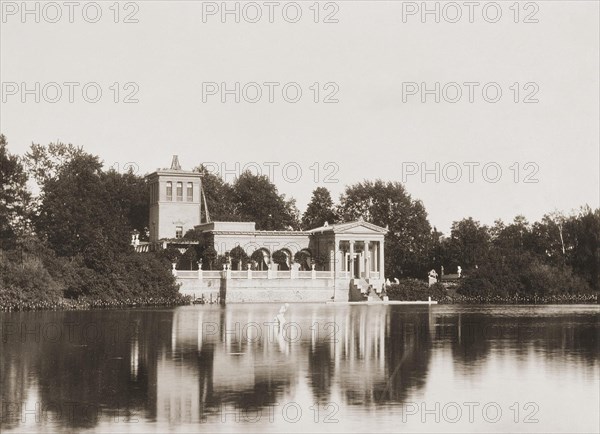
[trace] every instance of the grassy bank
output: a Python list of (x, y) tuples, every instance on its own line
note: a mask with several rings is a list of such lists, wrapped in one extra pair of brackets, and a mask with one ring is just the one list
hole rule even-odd
[(401, 279), (398, 284), (387, 285), (386, 291), (390, 300), (407, 301), (427, 301), (429, 297), (441, 304), (598, 304), (598, 293), (591, 291), (571, 292), (565, 292), (549, 294), (529, 293), (514, 293), (510, 294), (503, 291), (494, 292), (488, 289), (477, 292), (469, 282), (468, 292), (461, 281), (456, 287), (448, 288), (438, 282), (430, 287), (426, 282), (416, 279)]

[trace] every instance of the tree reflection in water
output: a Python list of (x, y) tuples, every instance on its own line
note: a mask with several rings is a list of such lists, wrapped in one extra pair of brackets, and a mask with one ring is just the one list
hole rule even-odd
[(598, 365), (598, 332), (597, 312), (568, 307), (347, 306), (292, 304), (286, 315), (289, 326), (280, 330), (269, 324), (280, 306), (264, 304), (126, 310), (16, 313), (2, 313), (2, 335), (0, 367), (3, 430), (22, 426), (22, 403), (30, 411), (40, 402), (41, 417), (36, 423), (74, 429), (92, 428), (106, 420), (135, 421), (143, 432), (143, 423), (200, 423), (236, 408), (250, 412), (270, 408), (283, 402), (337, 402), (340, 406), (366, 409), (408, 401), (427, 385), (433, 355), (449, 350), (454, 368), (467, 376), (479, 376), (478, 369), (494, 351), (510, 352), (516, 360), (528, 360), (532, 351), (542, 358), (555, 357), (592, 367)]

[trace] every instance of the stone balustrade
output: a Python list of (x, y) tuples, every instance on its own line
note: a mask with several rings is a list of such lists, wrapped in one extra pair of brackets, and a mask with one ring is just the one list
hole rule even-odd
[[(172, 273), (178, 279), (196, 279), (200, 280), (207, 279), (246, 279), (250, 280), (257, 279), (334, 279), (334, 271), (319, 271), (315, 270), (305, 271), (301, 271), (296, 269), (288, 270), (273, 270), (259, 271), (250, 269), (244, 270), (232, 270), (226, 267), (222, 270), (178, 270), (173, 266)], [(337, 278), (342, 279), (350, 279), (349, 272), (337, 272)]]

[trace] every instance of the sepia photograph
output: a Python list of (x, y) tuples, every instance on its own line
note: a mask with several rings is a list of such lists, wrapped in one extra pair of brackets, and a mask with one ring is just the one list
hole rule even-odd
[(133, 0), (0, 0), (0, 432), (61, 434), (238, 433), (600, 433), (600, 0), (417, 0)]

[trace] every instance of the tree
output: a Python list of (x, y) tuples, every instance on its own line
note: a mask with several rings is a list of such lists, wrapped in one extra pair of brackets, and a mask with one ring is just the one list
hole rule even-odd
[(101, 178), (108, 195), (108, 200), (117, 204), (120, 214), (119, 218), (127, 221), (129, 228), (137, 230), (140, 234), (140, 239), (144, 240), (148, 240), (149, 216), (149, 197), (148, 186), (144, 178), (139, 176), (135, 175), (131, 169), (122, 175), (111, 168), (108, 172), (102, 173)]
[(310, 253), (305, 250), (299, 250), (294, 256), (294, 261), (299, 264), (300, 264), (301, 270), (305, 271), (306, 270), (310, 270), (312, 262), (312, 257)]
[(173, 246), (169, 246), (165, 249), (160, 251), (160, 254), (162, 258), (166, 259), (169, 263), (170, 264), (177, 263), (182, 257), (180, 250)]
[(203, 267), (203, 269), (214, 270), (215, 263), (218, 257), (218, 253), (215, 248), (211, 246), (207, 246), (203, 251), (201, 256)]
[(191, 246), (184, 252), (180, 259), (180, 261), (184, 263), (186, 268), (189, 266), (188, 270), (192, 270), (194, 269), (194, 265), (198, 260), (198, 255), (195, 246)]
[(103, 181), (102, 166), (98, 158), (89, 154), (79, 154), (61, 168), (56, 177), (48, 179), (44, 185), (43, 199), (40, 205), (39, 216), (35, 219), (36, 231), (48, 240), (50, 246), (60, 256), (74, 256), (80, 254), (97, 265), (99, 261), (109, 262), (114, 259), (112, 254), (126, 251), (129, 247), (131, 229), (121, 207), (121, 202), (115, 198), (114, 193), (107, 191), (107, 184)]
[[(205, 166), (201, 165), (193, 169), (202, 175), (202, 184), (211, 220), (216, 221), (239, 221), (240, 217), (236, 213), (233, 189), (230, 185), (224, 182), (222, 178), (207, 170)], [(202, 220), (205, 221), (206, 217), (206, 211), (203, 204), (203, 211)]]
[(57, 177), (64, 166), (68, 164), (75, 158), (86, 155), (82, 148), (70, 144), (58, 143), (51, 143), (47, 146), (36, 144), (32, 144), (29, 151), (24, 155), (24, 162), (31, 177), (37, 184), (41, 191), (39, 199), (41, 201), (44, 191), (45, 186), (48, 181)]
[(27, 230), (29, 223), (29, 207), (31, 196), (26, 185), (28, 177), (18, 156), (12, 155), (8, 152), (8, 145), (5, 136), (0, 134), (0, 244), (0, 248), (6, 249), (14, 246), (18, 236), (22, 236)]
[(490, 235), (487, 227), (470, 217), (453, 223), (451, 227), (451, 233), (449, 238), (445, 242), (445, 252), (444, 265), (452, 269), (459, 266), (466, 270), (486, 262), (490, 246)]
[(280, 249), (274, 252), (273, 251), (272, 258), (273, 262), (279, 265), (279, 269), (284, 270), (289, 270), (290, 268), (291, 263), (289, 263), (291, 259), (288, 255), (288, 253), (282, 249)]
[(567, 219), (563, 214), (556, 212), (544, 215), (541, 221), (534, 223), (531, 228), (532, 248), (535, 253), (543, 257), (547, 260), (555, 264), (563, 265), (567, 263), (567, 245), (568, 241), (565, 226)]
[(275, 185), (264, 175), (255, 175), (248, 171), (239, 176), (233, 186), (233, 193), (237, 215), (244, 221), (255, 221), (257, 229), (262, 230), (283, 230), (298, 227), (297, 214), (294, 200), (286, 200), (285, 196), (279, 194)]
[(266, 254), (265, 250), (261, 249), (257, 249), (251, 254), (250, 259), (254, 264), (258, 270), (266, 270), (271, 260), (270, 259)]
[(514, 219), (512, 223), (494, 231), (497, 235), (493, 243), (498, 247), (518, 252), (531, 251), (535, 250), (535, 237), (532, 233), (531, 226), (525, 217), (521, 215), (517, 215)]
[(569, 254), (569, 263), (576, 273), (577, 273), (587, 280), (593, 289), (600, 290), (600, 209), (593, 210), (588, 206), (581, 208), (578, 215), (571, 217), (565, 224), (565, 229), (572, 244)]
[(311, 200), (308, 205), (306, 210), (302, 217), (302, 227), (305, 229), (310, 229), (323, 226), (325, 222), (331, 223), (335, 223), (337, 219), (332, 198), (328, 189), (324, 187), (318, 187), (313, 191)]
[(245, 269), (247, 264), (249, 260), (249, 257), (245, 251), (241, 246), (236, 246), (230, 251), (230, 255), (233, 269), (241, 270)]
[(344, 220), (355, 220), (361, 217), (365, 220), (380, 226), (388, 227), (389, 231), (386, 237), (385, 247), (386, 251), (386, 274), (390, 276), (423, 277), (427, 270), (431, 268), (431, 255), (433, 239), (430, 226), (424, 206), (420, 201), (412, 199), (405, 189), (403, 185), (397, 182), (385, 182), (381, 180), (367, 181), (347, 187), (341, 198), (338, 214)]

